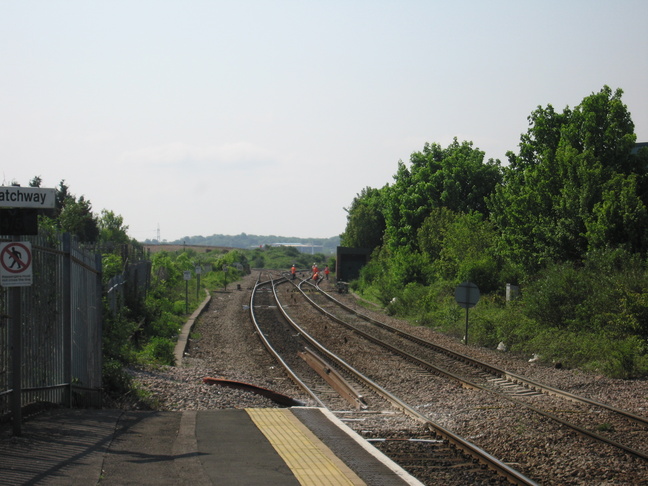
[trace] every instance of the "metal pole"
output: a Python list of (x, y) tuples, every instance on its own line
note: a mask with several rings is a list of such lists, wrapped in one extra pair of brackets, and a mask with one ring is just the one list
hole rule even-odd
[(466, 306), (466, 310), (465, 331), (465, 345), (468, 345), (468, 318), (469, 310), (468, 306)]
[(103, 387), (101, 387), (103, 375), (102, 373), (103, 367), (102, 338), (103, 334), (103, 319), (101, 310), (102, 308), (102, 276), (103, 272), (102, 263), (102, 255), (97, 253), (95, 256), (95, 267), (97, 271), (95, 282), (96, 286), (96, 309), (99, 309), (96, 313), (96, 321), (97, 329), (95, 345), (92, 348), (96, 350), (97, 358), (96, 371), (98, 376), (95, 382), (95, 388), (99, 388), (99, 392), (97, 395), (93, 394), (94, 398), (93, 401), (95, 408), (101, 408), (102, 404), (102, 399)]
[(22, 375), (21, 371), (22, 365), (22, 336), (21, 287), (12, 287), (10, 290), (11, 314), (12, 348), (12, 404), (13, 432), (15, 436), (21, 436), (21, 426), (22, 418), (21, 407), (22, 385)]
[[(21, 300), (21, 287), (16, 286), (9, 289), (11, 324), (12, 367), (12, 387), (11, 402), (13, 433), (16, 437), (21, 435), (22, 412), (21, 408), (22, 404), (22, 323)], [(18, 237), (14, 236), (11, 240), (15, 242), (19, 241)]]
[(72, 238), (71, 234), (66, 232), (63, 236), (62, 278), (62, 300), (63, 344), (63, 381), (66, 385), (63, 399), (65, 406), (72, 407), (72, 347), (73, 339), (72, 296)]

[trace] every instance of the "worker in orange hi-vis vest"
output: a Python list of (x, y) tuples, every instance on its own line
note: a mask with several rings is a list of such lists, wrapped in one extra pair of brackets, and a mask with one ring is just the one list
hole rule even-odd
[(326, 265), (324, 271), (326, 281), (327, 280), (329, 279), (329, 275), (330, 271), (328, 265)]
[(291, 272), (292, 280), (294, 280), (296, 275), (296, 267), (294, 263), (291, 268)]
[(318, 272), (315, 272), (313, 275), (313, 281), (314, 279), (315, 283), (317, 283), (319, 276)]

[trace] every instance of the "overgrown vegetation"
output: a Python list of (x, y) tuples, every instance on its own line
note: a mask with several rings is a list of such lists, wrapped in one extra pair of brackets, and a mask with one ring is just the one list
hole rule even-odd
[[(312, 255), (301, 253), (293, 247), (266, 247), (252, 250), (211, 251), (199, 253), (189, 248), (176, 252), (159, 251), (151, 256), (151, 283), (145, 298), (128, 303), (117, 316), (106, 311), (106, 322), (104, 328), (104, 379), (106, 387), (116, 398), (134, 393), (128, 374), (122, 368), (129, 365), (148, 367), (174, 364), (174, 351), (179, 331), (189, 316), (205, 298), (205, 289), (210, 292), (232, 290), (232, 284), (251, 271), (250, 267), (288, 270), (294, 263), (301, 269), (309, 269), (313, 263), (334, 265), (334, 260), (327, 261), (323, 254)], [(111, 277), (119, 266), (120, 260), (115, 253), (104, 255), (107, 279)], [(192, 278), (187, 281), (184, 277), (185, 272), (190, 272)], [(195, 271), (200, 268), (200, 279)]]
[[(246, 256), (240, 251), (198, 253), (190, 249), (177, 252), (158, 251), (151, 258), (151, 283), (145, 297), (130, 303), (117, 316), (106, 311), (107, 321), (104, 326), (104, 379), (107, 389), (118, 397), (133, 391), (128, 376), (123, 370), (123, 366), (134, 365), (149, 367), (175, 364), (174, 352), (179, 332), (189, 316), (206, 297), (205, 289), (210, 292), (227, 290), (228, 286), (250, 271)], [(185, 280), (185, 272), (189, 272), (191, 279)]]
[[(499, 160), (483, 161), (484, 154), (469, 143), (455, 140), (446, 149), (434, 143), (411, 155), (409, 165), (399, 161), (393, 184), (378, 189), (366, 188), (351, 202), (341, 245), (374, 248), (372, 258), (352, 287), (365, 297), (383, 305), (391, 313), (464, 339), (466, 314), (454, 301), (455, 286), (467, 280), (478, 285), (483, 298), (470, 312), (469, 343), (495, 347), (502, 342), (514, 352), (560, 366), (578, 367), (622, 378), (648, 376), (648, 296), (646, 258), (648, 247), (648, 148), (638, 150), (631, 116), (621, 99), (622, 91), (605, 88), (587, 97), (577, 107), (558, 113), (550, 106), (537, 108), (529, 117), (529, 130), (521, 136), (518, 153), (508, 152), (508, 166), (502, 166)], [(507, 302), (504, 295), (507, 283), (521, 290), (518, 298)]]

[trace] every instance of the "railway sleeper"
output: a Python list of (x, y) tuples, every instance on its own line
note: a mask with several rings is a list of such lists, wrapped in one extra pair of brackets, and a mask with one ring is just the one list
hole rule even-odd
[(523, 396), (535, 396), (542, 395), (542, 393), (536, 390), (530, 389), (522, 385), (518, 384), (506, 379), (500, 378), (492, 378), (488, 380), (489, 382), (504, 389), (508, 393), (512, 395)]

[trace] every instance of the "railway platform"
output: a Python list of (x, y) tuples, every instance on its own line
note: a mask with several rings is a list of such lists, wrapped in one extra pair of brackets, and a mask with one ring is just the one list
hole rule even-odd
[(289, 408), (239, 409), (174, 412), (57, 409), (44, 412), (26, 420), (20, 436), (12, 437), (10, 425), (0, 425), (0, 482), (4, 485), (40, 484), (45, 485), (243, 485), (247, 486), (334, 485), (421, 485), (418, 481), (362, 439), (327, 410), (318, 408), (295, 407)]

